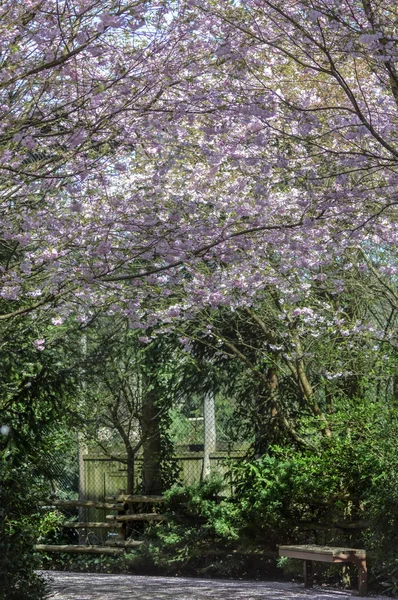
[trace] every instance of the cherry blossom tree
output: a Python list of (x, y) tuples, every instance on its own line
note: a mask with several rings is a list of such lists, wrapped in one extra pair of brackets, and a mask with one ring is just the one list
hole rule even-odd
[[(160, 99), (167, 85), (171, 85), (174, 62), (171, 28), (166, 36), (164, 25), (167, 7), (154, 3), (107, 0), (103, 1), (57, 2), (52, 0), (32, 2), (6, 2), (2, 4), (0, 17), (2, 46), (0, 91), (1, 117), (0, 143), (1, 165), (0, 169), (2, 273), (1, 297), (4, 302), (2, 318), (9, 318), (53, 301), (75, 287), (70, 278), (79, 279), (79, 265), (90, 263), (97, 245), (99, 254), (106, 243), (105, 236), (94, 216), (98, 206), (98, 191), (108, 176), (123, 172), (126, 167), (118, 158), (119, 153), (132, 155), (144, 129), (140, 124)], [(81, 216), (82, 192), (87, 212)], [(169, 69), (169, 80), (164, 77), (165, 69)]]
[[(190, 304), (229, 304), (241, 289), (240, 303), (269, 283), (275, 283), (275, 270), (270, 268), (270, 256), (278, 256), (280, 272), (296, 269), (313, 269), (313, 276), (323, 278), (322, 270), (348, 248), (357, 247), (360, 262), (372, 261), (373, 248), (381, 245), (393, 249), (396, 245), (396, 159), (394, 147), (396, 114), (393, 63), (396, 51), (390, 20), (382, 11), (378, 18), (386, 39), (370, 33), (376, 13), (359, 2), (348, 3), (353, 19), (346, 19), (344, 4), (304, 2), (279, 5), (266, 2), (247, 2), (234, 6), (229, 3), (190, 3), (182, 10), (181, 29), (190, 21), (189, 36), (195, 42), (199, 58), (186, 67), (185, 78), (168, 91), (169, 125), (160, 126), (155, 138), (147, 137), (140, 174), (136, 166), (127, 185), (133, 186), (137, 205), (149, 207), (130, 217), (130, 227), (135, 230), (136, 247), (143, 248), (142, 261), (115, 262), (113, 275), (103, 277), (103, 282), (140, 282), (141, 294), (148, 283), (155, 295), (177, 283), (184, 286)], [(395, 275), (395, 265), (383, 265), (383, 275)], [(155, 207), (155, 213), (145, 227), (144, 214)]]
[(18, 4), (5, 5), (3, 24), (7, 42), (2, 89), (4, 101), (3, 166), (2, 280), (3, 318), (9, 318), (48, 304), (55, 304), (54, 323), (60, 323), (72, 312), (87, 320), (95, 307), (106, 306), (109, 313), (120, 311), (131, 319), (131, 326), (144, 328), (179, 317), (189, 318), (202, 306), (249, 306), (267, 285), (286, 288), (286, 273), (297, 273), (316, 282), (322, 281), (330, 264), (349, 248), (357, 247), (359, 260), (382, 280), (395, 272), (389, 251), (380, 262), (381, 273), (373, 261), (373, 248), (396, 246), (395, 195), (395, 47), (393, 9), (387, 2), (385, 11), (358, 0), (344, 5), (319, 1), (278, 4), (261, 0), (238, 4), (189, 2), (178, 7), (140, 3)]

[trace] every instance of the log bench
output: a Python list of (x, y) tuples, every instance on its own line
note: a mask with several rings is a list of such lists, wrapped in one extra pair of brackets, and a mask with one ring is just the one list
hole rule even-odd
[(304, 560), (304, 581), (305, 587), (312, 587), (313, 583), (312, 570), (312, 561), (324, 562), (335, 564), (353, 563), (358, 569), (358, 586), (359, 596), (363, 597), (367, 595), (367, 578), (366, 551), (362, 549), (356, 549), (341, 547), (335, 547), (311, 545), (301, 545), (295, 546), (289, 545), (281, 545), (279, 548), (279, 556)]

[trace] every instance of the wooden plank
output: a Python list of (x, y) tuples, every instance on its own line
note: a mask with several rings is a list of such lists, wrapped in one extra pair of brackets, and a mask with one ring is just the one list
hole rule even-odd
[(358, 567), (358, 586), (359, 596), (362, 597), (366, 597), (367, 595), (367, 569), (366, 560), (363, 558), (361, 558)]
[(321, 562), (333, 563), (333, 554), (317, 554), (314, 552), (309, 552), (290, 550), (284, 550), (280, 551), (279, 555), (284, 557), (293, 558), (309, 561), (313, 560)]
[(61, 507), (65, 508), (72, 507), (83, 507), (96, 509), (119, 510), (124, 510), (124, 504), (120, 502), (121, 503), (114, 503), (102, 502), (90, 501), (68, 500), (49, 500), (39, 504), (43, 508)]
[(346, 552), (348, 553), (343, 553), (336, 555), (333, 556), (333, 562), (336, 563), (340, 563), (351, 562), (355, 563), (357, 560), (361, 560), (362, 559), (366, 560), (366, 555), (360, 554), (350, 553)]
[(154, 495), (125, 495), (121, 495), (106, 497), (105, 500), (106, 502), (139, 503), (160, 503), (165, 501), (164, 496)]
[(125, 550), (122, 548), (115, 548), (95, 546), (71, 545), (52, 545), (38, 544), (33, 548), (38, 552), (58, 552), (75, 553), (98, 554), (114, 555), (115, 556), (124, 554)]
[(137, 514), (125, 515), (107, 515), (106, 518), (109, 521), (125, 522), (134, 521), (143, 521), (141, 520), (150, 521), (162, 521), (166, 520), (166, 516), (155, 513), (135, 513)]
[(279, 546), (279, 552), (281, 556), (283, 556), (282, 552), (287, 552), (291, 551), (324, 555), (336, 556), (343, 555), (348, 555), (348, 554), (360, 556), (366, 556), (366, 551), (363, 549), (358, 549), (343, 547), (320, 546), (308, 544), (310, 545), (283, 545)]
[(121, 524), (114, 522), (78, 522), (72, 521), (70, 522), (66, 522), (61, 526), (64, 528), (72, 528), (76, 529), (85, 528), (94, 528), (113, 529), (121, 527)]

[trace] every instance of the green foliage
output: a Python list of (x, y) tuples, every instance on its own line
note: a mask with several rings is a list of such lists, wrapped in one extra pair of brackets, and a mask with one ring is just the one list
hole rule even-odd
[[(69, 339), (64, 339), (64, 331), (58, 330), (47, 323), (44, 314), (43, 317), (19, 322), (6, 322), (1, 325), (2, 342), (0, 350), (0, 384), (2, 392), (0, 399), (0, 588), (0, 598), (7, 600), (43, 600), (47, 595), (47, 585), (33, 572), (39, 565), (39, 558), (32, 549), (42, 529), (42, 515), (37, 503), (51, 493), (50, 481), (54, 484), (57, 476), (55, 467), (60, 470), (64, 461), (66, 446), (64, 432), (60, 433), (64, 419), (69, 412), (76, 398), (77, 380), (79, 361), (76, 350), (71, 351), (77, 332), (71, 329)], [(35, 348), (34, 340), (46, 337), (46, 350), (40, 351)]]
[(61, 512), (57, 511), (49, 511), (44, 514), (39, 522), (37, 530), (39, 534), (39, 542), (47, 543), (46, 542), (49, 536), (52, 536), (57, 533), (60, 527), (65, 520), (65, 516)]
[(397, 564), (398, 560), (397, 550), (398, 544), (398, 456), (396, 439), (398, 439), (398, 416), (396, 407), (380, 410), (379, 421), (379, 428), (373, 431), (367, 447), (363, 449), (373, 458), (372, 470), (369, 469), (370, 483), (364, 495), (364, 512), (370, 526), (363, 536), (365, 545), (371, 552), (373, 556), (373, 574), (385, 589), (392, 593), (398, 592), (397, 576), (398, 570)]
[[(398, 437), (398, 416), (395, 408), (366, 398), (349, 403), (341, 403), (337, 412), (330, 416), (331, 438), (320, 435), (321, 424), (315, 419), (302, 420), (301, 433), (313, 441), (313, 446), (299, 450), (293, 447), (271, 447), (270, 453), (259, 458), (231, 464), (231, 473), (235, 487), (234, 500), (239, 517), (241, 540), (250, 540), (256, 545), (267, 543), (271, 547), (281, 543), (318, 543), (343, 544), (355, 547), (365, 547), (371, 556), (370, 569), (372, 580), (381, 583), (390, 591), (396, 590), (398, 526), (398, 456), (395, 441)], [(344, 530), (332, 527), (342, 522), (368, 523), (370, 528)], [(317, 529), (318, 525), (326, 526), (326, 530)]]
[(167, 523), (160, 526), (154, 526), (148, 531), (146, 543), (137, 551), (135, 562), (136, 567), (149, 566), (163, 573), (176, 574), (203, 574), (209, 566), (206, 562), (205, 557), (212, 559), (218, 554), (222, 556), (234, 545), (238, 538), (238, 530), (235, 523), (237, 515), (234, 505), (220, 497), (223, 487), (222, 483), (217, 480), (211, 480), (203, 484), (183, 487), (177, 485), (165, 493), (166, 499), (164, 510), (168, 518)]
[(48, 585), (33, 570), (39, 566), (38, 556), (32, 551), (40, 526), (41, 518), (37, 504), (37, 498), (45, 492), (43, 485), (33, 476), (31, 471), (26, 464), (12, 464), (10, 455), (7, 461), (0, 462), (0, 600), (44, 600), (48, 595)]
[(231, 470), (236, 492), (235, 497), (240, 509), (246, 532), (251, 536), (269, 535), (280, 542), (297, 537), (297, 527), (300, 523), (329, 524), (346, 520), (364, 520), (367, 514), (370, 495), (376, 481), (380, 476), (380, 444), (385, 416), (381, 416), (379, 406), (365, 405), (342, 409), (330, 418), (333, 433), (331, 438), (319, 435), (320, 422), (307, 419), (302, 426), (304, 433), (313, 440), (314, 445), (300, 451), (293, 447), (272, 447), (270, 453), (254, 460), (232, 464)]
[(81, 554), (76, 555), (67, 553), (61, 553), (41, 554), (41, 568), (49, 570), (102, 573), (128, 573), (135, 572), (133, 553), (127, 552), (125, 554), (116, 556)]
[(381, 568), (379, 568), (378, 579), (386, 594), (396, 596), (398, 593), (398, 558), (388, 560), (384, 560), (381, 564)]
[(232, 508), (220, 495), (224, 488), (223, 482), (216, 478), (213, 478), (203, 483), (186, 487), (176, 486), (165, 493), (166, 502), (165, 505), (165, 510), (170, 522), (176, 524), (192, 524), (202, 523), (204, 526), (202, 533), (227, 540), (232, 540), (237, 539), (238, 533), (231, 523), (233, 515)]

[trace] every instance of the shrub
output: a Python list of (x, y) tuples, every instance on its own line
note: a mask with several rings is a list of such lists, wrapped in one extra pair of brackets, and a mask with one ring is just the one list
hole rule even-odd
[(27, 465), (12, 466), (9, 462), (1, 462), (0, 468), (0, 600), (43, 600), (48, 597), (49, 590), (48, 585), (41, 577), (34, 572), (34, 568), (39, 566), (39, 558), (34, 552), (34, 546), (38, 533), (41, 518), (39, 513), (37, 500), (41, 493), (40, 486), (32, 475)]
[(136, 568), (145, 565), (146, 571), (149, 565), (151, 569), (164, 573), (175, 574), (204, 574), (209, 566), (209, 561), (212, 553), (225, 555), (227, 551), (232, 549), (234, 543), (238, 539), (237, 516), (234, 505), (220, 496), (224, 485), (218, 480), (213, 480), (199, 485), (185, 486), (175, 486), (165, 493), (166, 499), (164, 509), (168, 519), (167, 523), (149, 528), (147, 532), (145, 544), (138, 550), (135, 561)]

